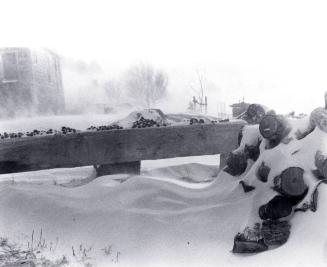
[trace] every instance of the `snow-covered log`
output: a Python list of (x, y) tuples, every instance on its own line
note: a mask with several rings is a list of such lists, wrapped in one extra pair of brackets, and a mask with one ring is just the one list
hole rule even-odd
[(286, 217), (291, 214), (292, 210), (292, 204), (288, 197), (277, 195), (271, 200), (266, 204), (261, 206), (259, 209), (259, 215), (262, 220), (268, 220), (266, 219), (275, 220), (285, 217)]
[(245, 120), (250, 124), (256, 124), (260, 123), (261, 119), (263, 118), (266, 113), (266, 108), (261, 105), (257, 104), (251, 104), (248, 108), (243, 117), (241, 118)]
[(286, 221), (280, 221), (276, 220), (276, 221), (269, 220), (265, 220), (262, 224), (261, 231), (264, 241), (265, 245), (272, 246), (281, 245), (287, 242), (288, 239), (290, 234), (290, 224)]
[(247, 166), (247, 157), (245, 153), (241, 151), (242, 152), (231, 152), (228, 156), (226, 162), (227, 166), (225, 169), (226, 172), (234, 176), (240, 175), (241, 174), (246, 170)]
[(269, 167), (263, 162), (262, 162), (257, 171), (257, 177), (258, 177), (260, 181), (265, 182), (269, 181), (268, 180), (268, 176), (270, 172), (270, 167)]
[(291, 127), (289, 123), (285, 117), (281, 115), (275, 115), (269, 114), (267, 115), (266, 115), (262, 118), (259, 126), (259, 130), (261, 134), (265, 139), (272, 140), (276, 140), (280, 141), (287, 136), (291, 129)]
[(298, 167), (290, 167), (286, 169), (279, 176), (275, 177), (274, 182), (275, 186), (275, 190), (288, 197), (297, 197), (301, 196), (307, 191), (308, 187), (305, 183), (303, 177), (304, 171), (302, 168)]

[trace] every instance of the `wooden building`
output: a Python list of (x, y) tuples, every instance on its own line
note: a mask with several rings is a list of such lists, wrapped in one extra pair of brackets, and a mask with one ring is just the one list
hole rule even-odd
[(60, 61), (59, 56), (47, 49), (34, 49), (26, 48), (12, 47), (10, 48), (0, 48), (0, 117), (24, 116), (34, 114), (57, 114), (63, 112), (65, 107)]

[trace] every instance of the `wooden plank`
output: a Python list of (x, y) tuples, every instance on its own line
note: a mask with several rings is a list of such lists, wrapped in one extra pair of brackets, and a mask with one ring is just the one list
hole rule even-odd
[(236, 148), (238, 135), (241, 128), (245, 123), (241, 121), (231, 123), (209, 124), (186, 126), (175, 126), (155, 128), (128, 129), (97, 132), (83, 132), (74, 134), (62, 135), (54, 135), (4, 140), (0, 140), (0, 169), (2, 168), (2, 173), (9, 172), (8, 164), (16, 167), (15, 171), (21, 171), (46, 169), (55, 168), (107, 164), (176, 157), (221, 154), (227, 153)]

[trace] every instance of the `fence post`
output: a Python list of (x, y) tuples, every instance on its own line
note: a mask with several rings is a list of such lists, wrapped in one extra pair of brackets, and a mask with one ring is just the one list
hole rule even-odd
[(219, 170), (221, 170), (226, 166), (226, 162), (228, 155), (227, 153), (223, 153), (225, 154), (220, 154), (220, 159)]

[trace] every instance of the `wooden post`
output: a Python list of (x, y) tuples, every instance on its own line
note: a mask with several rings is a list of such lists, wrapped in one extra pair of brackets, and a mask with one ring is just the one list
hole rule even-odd
[(121, 163), (107, 164), (102, 164), (98, 166), (95, 165), (94, 167), (96, 171), (97, 175), (97, 177), (107, 175), (122, 173), (125, 174), (134, 174), (139, 175), (140, 173), (141, 165), (141, 161), (136, 161), (132, 162)]
[(225, 154), (220, 154), (220, 159), (219, 170), (222, 170), (226, 165), (226, 163), (228, 155), (227, 153), (223, 153)]

